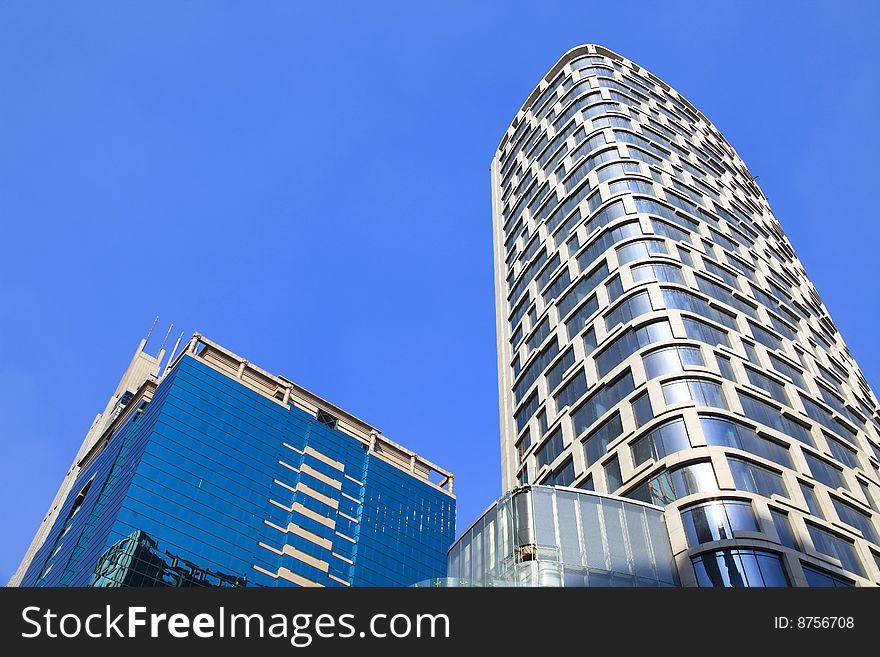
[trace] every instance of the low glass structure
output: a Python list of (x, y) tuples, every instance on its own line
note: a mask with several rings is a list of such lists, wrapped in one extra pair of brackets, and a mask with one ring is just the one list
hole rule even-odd
[(420, 586), (513, 586), (584, 587), (590, 586), (657, 587), (677, 586), (678, 582), (662, 508), (640, 502), (572, 488), (533, 485), (517, 488), (493, 504), (454, 544), (448, 555), (448, 579), (423, 582)]

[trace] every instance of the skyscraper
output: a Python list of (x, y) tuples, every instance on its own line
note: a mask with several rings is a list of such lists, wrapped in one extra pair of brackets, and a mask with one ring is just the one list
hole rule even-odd
[(455, 503), (452, 474), (384, 437), (377, 429), (283, 377), (273, 375), (196, 333), (183, 352), (161, 372), (162, 352), (156, 358), (145, 354), (143, 341), (106, 411), (98, 416), (11, 586), (402, 586), (446, 573), (446, 553), (455, 535)]
[(491, 165), (503, 486), (506, 492), (524, 484), (574, 486), (663, 506), (682, 586), (867, 585), (880, 583), (880, 542), (877, 524), (880, 484), (880, 419), (877, 402), (749, 170), (711, 122), (666, 83), (630, 61), (600, 46), (586, 45), (570, 50), (555, 64), (524, 103), (503, 138)]

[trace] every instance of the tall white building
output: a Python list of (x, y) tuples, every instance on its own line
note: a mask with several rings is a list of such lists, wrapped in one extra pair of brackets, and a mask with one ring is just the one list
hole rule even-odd
[(682, 586), (865, 585), (880, 583), (880, 549), (877, 518), (880, 501), (880, 419), (877, 402), (755, 181), (738, 155), (706, 117), (660, 79), (625, 58), (594, 44), (571, 49), (554, 65), (516, 114), (491, 163), (501, 421), (502, 476), (505, 492), (527, 483), (579, 487), (663, 506)]

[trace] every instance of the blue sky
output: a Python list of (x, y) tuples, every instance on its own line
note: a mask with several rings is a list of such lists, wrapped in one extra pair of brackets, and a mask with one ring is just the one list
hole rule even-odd
[(754, 173), (869, 382), (880, 383), (880, 363), (874, 334), (880, 306), (874, 270), (880, 228), (869, 201), (878, 185), (878, 6), (871, 2), (628, 2), (563, 2), (307, 3), (291, 2), (20, 2), (0, 3), (0, 301), (0, 410), (3, 452), (0, 581), (13, 573), (95, 414), (102, 410), (133, 350), (157, 313), (178, 330), (201, 332), (271, 371), (285, 375), (382, 429), (385, 434), (455, 472), (461, 530), (500, 492), (489, 173), (492, 152), (522, 102), (561, 53), (580, 43), (598, 42), (634, 60), (674, 86), (716, 123)]

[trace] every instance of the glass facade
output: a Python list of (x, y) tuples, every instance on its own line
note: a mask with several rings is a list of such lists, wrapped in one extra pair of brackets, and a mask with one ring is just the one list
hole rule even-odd
[(452, 585), (582, 587), (591, 586), (658, 587), (678, 585), (672, 553), (661, 509), (632, 501), (575, 489), (546, 486), (526, 486), (506, 495), (494, 504), (462, 535), (449, 552), (449, 576), (454, 579)]
[[(524, 481), (551, 482), (564, 462), (567, 482), (664, 506), (669, 526), (691, 528), (671, 533), (683, 586), (810, 586), (820, 572), (862, 586), (880, 584), (876, 490), (880, 483), (880, 407), (758, 185), (736, 152), (709, 120), (677, 92), (648, 71), (599, 45), (584, 45), (569, 51), (554, 65), (518, 111), (491, 162), (503, 485), (508, 492)], [(739, 532), (716, 506), (699, 507), (718, 498), (732, 492), (751, 508), (762, 527)], [(558, 375), (540, 359), (547, 346), (566, 355), (564, 382), (557, 388)], [(770, 504), (785, 504), (786, 531), (774, 531)], [(514, 395), (519, 365), (528, 370), (528, 389)], [(518, 453), (514, 446), (528, 432), (531, 449)], [(553, 439), (552, 459), (539, 457)], [(613, 436), (601, 430), (614, 418)]]
[(214, 346), (199, 353), (186, 353), (155, 388), (152, 398), (142, 400), (83, 465), (74, 489), (23, 579), (24, 586), (405, 586), (426, 578), (446, 575), (446, 552), (454, 539), (455, 501), (451, 491), (431, 481), (422, 459), (376, 434), (359, 437), (331, 406), (310, 412), (292, 398), (269, 394), (274, 379), (242, 363), (238, 374), (224, 371), (230, 356)]

